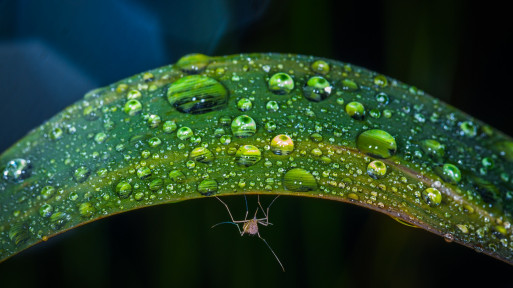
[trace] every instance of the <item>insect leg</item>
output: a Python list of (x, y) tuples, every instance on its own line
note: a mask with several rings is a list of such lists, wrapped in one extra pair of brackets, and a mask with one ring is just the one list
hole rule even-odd
[(284, 267), (278, 257), (270, 246), (265, 239), (261, 237), (259, 233), (257, 234), (260, 239), (262, 239), (262, 241), (266, 244), (273, 254), (280, 265), (284, 273), (285, 271)]

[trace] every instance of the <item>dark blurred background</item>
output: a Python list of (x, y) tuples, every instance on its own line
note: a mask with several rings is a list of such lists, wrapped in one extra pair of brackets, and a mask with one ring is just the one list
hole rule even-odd
[[(186, 1), (56, 0), (0, 0), (0, 151), (6, 149), (30, 130), (80, 98), (89, 90), (146, 70), (173, 63), (182, 55), (194, 52), (216, 55), (250, 52), (285, 52), (316, 55), (359, 65), (414, 85), (513, 136), (511, 89), (513, 82), (513, 23), (507, 3), (456, 1), (344, 1), (190, 0)], [(512, 266), (420, 230), (404, 226), (386, 216), (347, 204), (318, 200), (281, 197), (271, 208), (271, 221), (275, 224), (261, 231), (285, 266), (287, 272), (283, 273), (267, 247), (258, 238), (240, 237), (233, 226), (225, 225), (210, 229), (210, 225), (227, 220), (226, 210), (214, 199), (204, 199), (144, 209), (108, 218), (70, 231), (26, 251), (0, 264), (0, 287), (139, 287), (146, 286), (169, 287), (426, 287), (443, 286), (471, 287), (481, 284), (499, 287), (513, 287)], [(236, 218), (243, 217), (245, 209), (243, 197), (226, 198)], [(252, 210), (257, 200), (249, 196), (248, 201)]]

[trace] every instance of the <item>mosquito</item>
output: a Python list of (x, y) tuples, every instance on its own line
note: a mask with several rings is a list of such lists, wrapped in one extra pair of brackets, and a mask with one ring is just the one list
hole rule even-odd
[[(265, 226), (272, 225), (269, 221), (269, 210), (271, 206), (279, 196), (279, 195), (274, 198), (271, 202), (267, 208), (267, 213), (263, 208), (260, 202), (259, 194), (258, 197), (258, 206), (252, 219), (247, 219), (249, 210), (248, 207), (246, 196), (244, 195), (246, 207), (246, 212), (244, 220), (234, 220), (234, 219), (227, 204), (220, 199), (219, 197), (215, 196), (226, 208), (232, 221), (222, 222), (214, 225), (210, 228), (213, 228), (221, 224), (235, 224), (240, 234), (240, 236), (244, 236), (244, 234), (248, 234), (252, 236), (258, 236), (267, 246), (273, 254), (280, 265), (283, 271), (285, 272), (284, 267), (279, 259), (275, 253), (265, 239), (260, 236), (258, 224)], [(263, 218), (257, 218), (257, 214), (259, 209), (260, 208), (265, 217)], [(239, 224), (242, 224), (242, 230), (240, 229)]]

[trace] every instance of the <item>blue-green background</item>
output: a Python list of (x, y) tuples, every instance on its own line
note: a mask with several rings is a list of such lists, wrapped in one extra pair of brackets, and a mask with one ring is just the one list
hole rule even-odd
[[(173, 63), (184, 54), (195, 52), (216, 55), (250, 52), (285, 52), (318, 55), (360, 65), (416, 86), (512, 135), (513, 24), (506, 4), (463, 1), (328, 1), (270, 1), (264, 0), (226, 1), (58, 0), (0, 0), (0, 151), (6, 149), (30, 130), (78, 99), (89, 90), (149, 69)], [(512, 266), (456, 244), (448, 244), (442, 238), (421, 230), (406, 227), (386, 216), (347, 204), (318, 200), (281, 197), (271, 208), (271, 221), (275, 224), (261, 231), (280, 258), (288, 272), (283, 273), (268, 249), (258, 238), (240, 237), (231, 224), (210, 229), (214, 223), (228, 220), (225, 209), (215, 199), (205, 199), (144, 209), (99, 221), (55, 237), (0, 264), (0, 287), (372, 287), (472, 287), (479, 284), (500, 287), (513, 287)], [(245, 209), (243, 197), (226, 198), (236, 218), (243, 217)], [(250, 209), (254, 209), (256, 198), (249, 197)]]

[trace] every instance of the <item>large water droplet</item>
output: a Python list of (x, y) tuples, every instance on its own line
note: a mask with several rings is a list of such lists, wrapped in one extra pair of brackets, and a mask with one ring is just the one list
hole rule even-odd
[(236, 160), (236, 162), (240, 165), (246, 166), (247, 167), (255, 164), (259, 161), (261, 160), (261, 152), (256, 146), (250, 145), (244, 145), (238, 148), (235, 156)]
[(225, 87), (220, 83), (214, 79), (206, 76), (196, 75), (184, 77), (171, 84), (168, 89), (167, 96), (169, 103), (179, 111), (183, 113), (200, 114), (222, 109), (228, 104), (228, 93)]
[(202, 54), (189, 54), (182, 57), (177, 61), (176, 66), (183, 71), (190, 74), (195, 74), (199, 73), (205, 69), (208, 65), (210, 62), (210, 57), (206, 55)]
[(46, 186), (41, 190), (41, 194), (42, 198), (46, 200), (47, 199), (51, 198), (53, 196), (55, 192), (55, 188), (52, 186)]
[(378, 75), (374, 77), (374, 84), (380, 87), (386, 87), (388, 84), (387, 78), (383, 75)]
[(216, 181), (212, 179), (205, 179), (198, 184), (198, 191), (201, 195), (205, 196), (209, 196), (217, 192), (218, 190), (218, 186), (217, 181)]
[(459, 183), (461, 179), (461, 172), (457, 166), (455, 165), (447, 163), (443, 165), (441, 169), (435, 169), (435, 170), (444, 181), (455, 184)]
[(194, 134), (192, 130), (188, 127), (182, 127), (178, 129), (177, 133), (177, 137), (181, 140), (185, 140), (192, 137)]
[(185, 182), (186, 178), (185, 174), (179, 170), (172, 170), (169, 174), (169, 179), (176, 183), (181, 183)]
[(152, 175), (152, 170), (145, 166), (144, 167), (140, 167), (137, 171), (137, 176), (142, 180), (146, 179)]
[(91, 173), (90, 169), (84, 166), (80, 166), (82, 167), (78, 167), (74, 172), (74, 174), (73, 176), (76, 182), (81, 183), (87, 180)]
[(378, 179), (382, 178), (386, 175), (387, 169), (386, 165), (381, 161), (377, 160), (370, 162), (367, 168), (367, 173), (370, 177), (374, 179)]
[(469, 137), (473, 137), (477, 135), (477, 127), (473, 122), (469, 121), (465, 121), (460, 124), (460, 128), (464, 135), (468, 136)]
[(276, 73), (270, 78), (268, 82), (268, 86), (271, 92), (275, 94), (281, 95), (288, 94), (294, 87), (294, 82), (291, 76), (285, 73)]
[(394, 155), (397, 151), (397, 147), (395, 139), (387, 132), (382, 130), (376, 129), (372, 129), (364, 132), (359, 135), (357, 139), (356, 144), (357, 148), (362, 152), (374, 157), (379, 158), (388, 158)]
[(39, 212), (41, 216), (46, 218), (51, 216), (53, 211), (53, 207), (49, 204), (43, 204), (40, 208)]
[(253, 136), (256, 132), (256, 122), (250, 116), (244, 115), (243, 115), (236, 117), (232, 122), (231, 127), (233, 135), (237, 137), (243, 138)]
[(92, 216), (94, 214), (95, 210), (94, 206), (89, 202), (83, 202), (85, 203), (81, 203), (79, 207), (79, 212), (82, 217), (88, 218)]
[(344, 90), (355, 91), (359, 89), (359, 87), (357, 83), (349, 79), (344, 79), (342, 82), (342, 86)]
[(242, 98), (237, 102), (237, 106), (240, 111), (246, 111), (250, 110), (253, 106), (253, 105), (250, 99), (246, 98)]
[(426, 139), (421, 142), (421, 148), (425, 153), (438, 160), (444, 157), (445, 153), (445, 146), (441, 144), (437, 141), (432, 139)]
[(279, 155), (288, 155), (292, 153), (294, 149), (294, 143), (292, 139), (287, 135), (282, 134), (274, 137), (271, 141), (270, 146), (273, 153)]
[(212, 152), (208, 149), (203, 147), (196, 147), (190, 154), (190, 156), (191, 160), (196, 161), (201, 163), (210, 164), (214, 160), (214, 156)]
[(162, 128), (165, 134), (166, 133), (170, 133), (174, 132), (177, 128), (177, 125), (175, 121), (174, 120), (170, 120), (165, 122), (164, 123)]
[(8, 162), (3, 172), (3, 178), (8, 181), (15, 183), (19, 183), (31, 176), (32, 168), (30, 161), (24, 159), (18, 158), (12, 160)]
[(440, 205), (440, 204), (442, 200), (442, 195), (439, 190), (438, 190), (434, 188), (426, 188), (422, 193), (422, 197), (423, 199), (428, 205), (433, 207), (436, 206)]
[(328, 63), (322, 60), (318, 60), (314, 62), (313, 62), (311, 66), (312, 71), (316, 73), (318, 73), (324, 75), (328, 74), (330, 70), (330, 67)]
[(9, 237), (11, 240), (15, 245), (19, 245), (25, 243), (30, 237), (29, 231), (26, 226), (22, 223), (16, 223), (11, 226), (11, 227), (9, 231)]
[(283, 183), (285, 189), (290, 191), (299, 192), (306, 192), (313, 191), (317, 189), (317, 183), (314, 177), (311, 173), (304, 169), (300, 168), (293, 168), (286, 172), (284, 176)]
[(359, 120), (363, 120), (363, 119), (365, 115), (365, 109), (364, 105), (359, 102), (353, 101), (355, 102), (351, 102), (346, 105), (345, 110), (348, 115), (354, 119)]
[(132, 192), (132, 188), (131, 184), (126, 181), (120, 181), (116, 186), (115, 190), (119, 197), (119, 198), (124, 199), (129, 197)]
[(132, 100), (127, 101), (124, 107), (124, 112), (131, 116), (132, 116), (136, 115), (142, 111), (142, 104), (137, 100), (132, 99)]
[(309, 79), (306, 84), (303, 88), (303, 93), (306, 99), (313, 101), (319, 102), (329, 97), (332, 91), (332, 88), (329, 82), (324, 78), (320, 76), (314, 76)]

